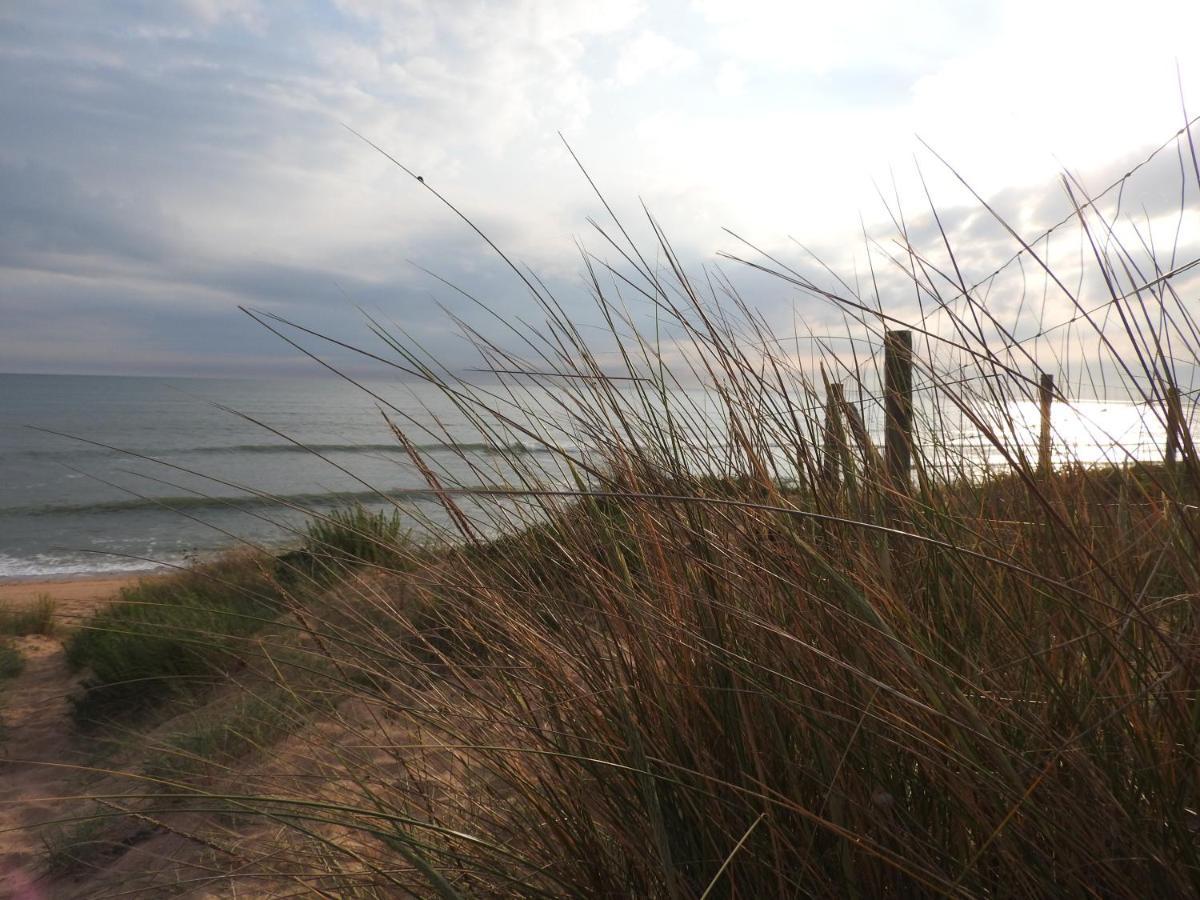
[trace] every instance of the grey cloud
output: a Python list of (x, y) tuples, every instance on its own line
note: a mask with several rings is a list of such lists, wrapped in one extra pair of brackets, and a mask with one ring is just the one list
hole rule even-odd
[[(247, 203), (257, 203), (282, 182), (271, 169), (287, 158), (293, 182), (353, 152), (364, 154), (320, 107), (354, 94), (352, 89), (312, 68), (304, 13), (274, 22), (270, 41), (158, 3), (129, 3), (101, 12), (71, 5), (35, 6), (0, 14), (0, 118), (11, 124), (0, 151), (0, 290), (6, 321), (3, 368), (29, 367), (37, 360), (32, 348), (60, 347), (59, 366), (103, 365), (106, 346), (116, 367), (137, 365), (137, 356), (160, 346), (227, 356), (245, 339), (221, 336), (238, 321), (237, 303), (290, 312), (320, 329), (357, 332), (352, 303), (392, 312), (418, 335), (437, 337), (444, 329), (403, 310), (431, 311), (429, 292), (447, 292), (407, 265), (403, 257), (419, 258), (510, 312), (521, 296), (492, 275), (475, 236), (435, 227), (408, 241), (402, 256), (387, 236), (347, 250), (345, 260), (279, 261), (246, 259), (236, 246), (195, 248), (195, 224), (176, 200), (190, 191), (245, 189)], [(276, 339), (250, 339), (254, 351), (272, 358)], [(406, 109), (419, 117), (421, 104), (438, 105), (437, 96)], [(39, 279), (22, 275), (36, 270), (55, 275)], [(270, 216), (260, 205), (247, 215)]]
[[(373, 233), (299, 252), (247, 250), (203, 218), (212, 207), (244, 207), (248, 227), (268, 226), (294, 214), (290, 199), (321, 177), (321, 190), (403, 182), (342, 130), (339, 120), (360, 126), (421, 170), (503, 198), (510, 216), (483, 205), (478, 219), (503, 248), (527, 248), (545, 236), (521, 232), (526, 189), (539, 161), (560, 150), (553, 130), (582, 119), (589, 107), (586, 72), (603, 69), (585, 40), (592, 32), (566, 16), (548, 41), (532, 42), (525, 33), (533, 27), (518, 4), (510, 21), (482, 4), (299, 4), (164, 3), (130, 0), (101, 7), (71, 3), (16, 3), (0, 11), (0, 121), (7, 123), (0, 157), (0, 295), (6, 326), (0, 337), (0, 368), (85, 365), (108, 370), (160, 367), (172, 352), (189, 367), (276, 366), (295, 354), (236, 313), (238, 303), (269, 309), (354, 340), (371, 340), (354, 308), (357, 303), (410, 331), (428, 350), (453, 363), (475, 361), (435, 307), (440, 301), (499, 338), (504, 326), (406, 263), (413, 258), (479, 297), (505, 322), (540, 318), (518, 278), (451, 214), (420, 220), (406, 207)], [(943, 220), (970, 280), (985, 276), (1017, 250), (1013, 240), (992, 217), (972, 205), (945, 209)], [(1034, 233), (1066, 209), (1061, 190), (1053, 184), (1005, 192), (991, 200)], [(726, 269), (746, 299), (787, 330), (796, 293), (731, 266)], [(1178, 201), (1178, 160), (1144, 169), (1138, 194), (1154, 214), (1169, 212)], [(594, 315), (570, 257), (548, 277), (553, 290), (571, 312), (586, 320)], [(915, 207), (909, 223), (913, 243), (948, 268), (935, 223)], [(885, 302), (907, 310), (913, 294), (901, 273), (881, 264), (877, 270)], [(998, 315), (1013, 316), (1020, 301), (1020, 272), (1015, 270), (988, 300)], [(819, 331), (842, 327), (836, 307), (801, 299), (799, 307)], [(554, 197), (563, 216), (582, 228), (582, 202)], [(844, 274), (845, 244), (832, 242), (823, 255)], [(361, 165), (366, 158), (380, 167), (336, 181), (327, 174)], [(511, 183), (506, 166), (515, 158), (525, 166), (525, 183)], [(315, 222), (311, 233), (337, 238), (340, 222)], [(688, 215), (703, 198), (684, 197), (680, 215)], [(706, 247), (679, 247), (684, 259), (695, 260)], [(1087, 183), (1107, 184), (1108, 171), (1088, 174)], [(586, 236), (595, 251), (612, 255), (597, 238)], [(1108, 167), (1119, 175), (1138, 155)]]
[(145, 262), (160, 258), (166, 250), (166, 235), (173, 224), (146, 199), (88, 190), (69, 172), (31, 161), (17, 164), (0, 163), (0, 265), (39, 265), (51, 255), (61, 265), (64, 258), (104, 255)]

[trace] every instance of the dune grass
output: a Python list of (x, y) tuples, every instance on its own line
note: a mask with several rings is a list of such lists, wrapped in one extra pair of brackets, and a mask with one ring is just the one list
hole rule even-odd
[(55, 630), (55, 600), (43, 594), (32, 602), (20, 606), (8, 603), (0, 604), (0, 635), (18, 636), (35, 635), (52, 635)]
[(301, 582), (324, 581), (335, 579), (350, 568), (361, 565), (390, 569), (404, 566), (414, 550), (410, 532), (404, 528), (398, 511), (369, 510), (360, 503), (349, 507), (335, 509), (310, 519), (302, 533), (299, 547), (278, 557), (278, 571), (283, 577), (297, 579)]
[[(1200, 587), (1197, 459), (1189, 443), (1169, 471), (1115, 445), (1106, 464), (1037, 472), (1035, 447), (1020, 441), (1012, 404), (1036, 401), (1039, 372), (1065, 357), (1016, 338), (978, 292), (954, 281), (958, 257), (937, 264), (899, 235), (900, 261), (926, 308), (910, 319), (844, 282), (826, 289), (770, 257), (746, 260), (787, 287), (833, 302), (848, 337), (878, 349), (884, 332), (908, 326), (917, 333), (918, 435), (910, 484), (889, 478), (879, 448), (881, 361), (831, 349), (837, 337), (809, 340), (813, 355), (798, 354), (735, 294), (729, 281), (692, 282), (653, 222), (655, 245), (643, 253), (619, 223), (604, 237), (624, 261), (619, 270), (584, 260), (606, 338), (586, 335), (540, 283), (526, 282), (543, 322), (515, 335), (521, 353), (471, 331), (485, 368), (505, 372), (496, 384), (470, 385), (380, 327), (400, 366), (434, 385), (502, 451), (516, 439), (558, 454), (552, 464), (509, 455), (505, 478), (451, 487), (448, 474), (425, 460), (456, 542), (399, 581), (424, 602), (388, 605), (393, 593), (344, 589), (342, 625), (323, 630), (331, 656), (373, 675), (384, 717), (345, 723), (371, 751), (340, 747), (326, 765), (372, 786), (321, 792), (339, 826), (357, 835), (353, 860), (381, 892), (400, 856), (429, 894), (616, 897), (1193, 895), (1200, 892), (1195, 635)], [(1051, 271), (1042, 311), (1076, 323), (1075, 352), (1106, 374), (1104, 388), (1153, 405), (1196, 372), (1195, 308), (1164, 280), (1144, 288), (1147, 248), (1127, 248), (1095, 208), (1075, 217), (1082, 234), (1102, 233), (1107, 243), (1087, 279), (1111, 314), (1093, 318), (1092, 305)], [(851, 403), (842, 435), (826, 434), (826, 379), (841, 383)], [(503, 539), (489, 543), (471, 513), (483, 504)], [(655, 307), (650, 330), (629, 311), (625, 293)], [(968, 427), (983, 452), (953, 442)], [(1059, 384), (1079, 385), (1077, 373), (1059, 369)], [(328, 832), (334, 858), (347, 843)], [(698, 378), (704, 398), (684, 389)]]
[(174, 728), (154, 749), (143, 767), (145, 777), (169, 784), (196, 783), (203, 778), (213, 778), (231, 773), (231, 767), (251, 754), (264, 750), (302, 726), (310, 712), (304, 701), (294, 693), (277, 688), (257, 692), (249, 691), (234, 697), (231, 702), (204, 708), (188, 717), (182, 728)]
[[(1152, 407), (1197, 375), (1194, 282), (1171, 260), (1149, 246), (1126, 247), (1095, 203), (1074, 216), (1083, 237), (1103, 235), (1105, 250), (1085, 259), (1088, 297), (1048, 267), (1040, 311), (1072, 326), (1073, 358), (999, 321), (985, 291), (968, 286), (947, 240), (936, 258), (898, 234), (898, 262), (922, 308), (886, 310), (879, 296), (846, 282), (823, 287), (768, 255), (746, 261), (776, 284), (832, 303), (851, 351), (813, 333), (800, 354), (721, 278), (692, 280), (655, 222), (645, 249), (618, 222), (603, 235), (622, 261), (618, 269), (584, 258), (603, 336), (582, 329), (536, 279), (514, 265), (543, 321), (523, 331), (504, 319), (520, 352), (467, 329), (494, 380), (472, 385), (378, 325), (398, 367), (436, 387), (504, 462), (502, 474), (476, 467), (467, 483), (410, 449), (444, 513), (427, 546), (389, 540), (385, 558), (356, 534), (377, 530), (364, 510), (313, 527), (316, 544), (337, 547), (339, 575), (286, 606), (299, 641), (274, 670), (281, 689), (300, 678), (327, 706), (268, 780), (195, 784), (192, 809), (223, 800), (272, 827), (254, 846), (279, 879), (337, 895), (713, 898), (805, 896), (910, 897), (1194, 896), (1200, 893), (1200, 710), (1196, 641), (1200, 595), (1200, 464), (1189, 438), (1169, 468), (1116, 445), (1104, 465), (1067, 464), (1039, 473), (1034, 448), (1019, 439), (1013, 404), (1035, 402), (1040, 369), (1060, 366), (1060, 385), (1080, 385), (1069, 359)], [(243, 601), (218, 601), (200, 588), (132, 595), (73, 645), (73, 659), (98, 671), (98, 687), (214, 676), (234, 654), (225, 637), (269, 618), (271, 589), (249, 575)], [(909, 478), (889, 477), (877, 443), (881, 408), (878, 350), (885, 332), (908, 325), (917, 335), (918, 431)], [(182, 741), (236, 760), (242, 731), (220, 726)], [(844, 384), (846, 429), (827, 432), (827, 381)], [(377, 398), (409, 449), (408, 430), (438, 431)], [(653, 310), (649, 323), (630, 312), (631, 296)], [(547, 454), (506, 453), (517, 441)]]
[(70, 824), (55, 825), (42, 830), (42, 842), (44, 849), (44, 869), (48, 875), (59, 876), (100, 865), (105, 858), (117, 852), (121, 845), (106, 836), (106, 830), (111, 824), (103, 809), (96, 809), (90, 815)]
[(66, 645), (67, 660), (75, 670), (86, 670), (85, 691), (75, 699), (75, 716), (80, 723), (93, 722), (110, 716), (131, 714), (160, 702), (166, 694), (195, 692), (218, 682), (226, 671), (243, 663), (238, 653), (244, 639), (273, 621), (277, 613), (277, 598), (268, 561), (255, 556), (234, 554), (171, 579), (148, 580), (121, 591), (119, 600), (92, 617), (70, 636)]

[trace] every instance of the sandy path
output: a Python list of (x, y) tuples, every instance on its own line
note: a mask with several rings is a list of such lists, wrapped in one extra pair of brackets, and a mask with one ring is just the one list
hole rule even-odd
[(67, 668), (60, 633), (108, 601), (122, 587), (136, 582), (136, 577), (56, 581), (0, 583), (0, 603), (19, 607), (45, 594), (55, 599), (58, 636), (29, 635), (10, 639), (24, 656), (25, 668), (19, 676), (0, 682), (0, 719), (4, 724), (0, 739), (0, 897), (20, 895), (9, 891), (33, 874), (43, 845), (27, 826), (52, 818), (58, 805), (52, 798), (69, 792), (73, 773), (67, 766), (84, 761), (85, 748), (71, 722), (69, 698), (78, 677)]

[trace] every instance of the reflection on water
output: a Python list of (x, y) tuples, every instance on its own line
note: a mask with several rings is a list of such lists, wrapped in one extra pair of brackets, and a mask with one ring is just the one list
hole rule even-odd
[[(1160, 413), (1147, 404), (1080, 401), (1069, 404), (1059, 403), (1053, 404), (1051, 420), (1052, 440), (1052, 458), (1055, 463), (1075, 462), (1088, 464), (1162, 460), (1166, 446), (1166, 429)], [(1010, 407), (1022, 444), (1036, 448), (1040, 431), (1040, 411), (1037, 403), (1017, 402)]]
[[(1167, 434), (1163, 410), (1146, 403), (1083, 401), (1053, 403), (1051, 418), (1052, 463), (1056, 468), (1069, 464), (1097, 465), (1163, 461), (1166, 450)], [(946, 442), (932, 451), (933, 457), (949, 465), (961, 464), (964, 456), (985, 469), (1008, 465), (1010, 457), (1036, 460), (1041, 428), (1041, 414), (1038, 402), (1012, 401), (988, 424), (994, 440), (971, 426), (950, 434)], [(1189, 427), (1192, 434), (1196, 431), (1193, 413)]]

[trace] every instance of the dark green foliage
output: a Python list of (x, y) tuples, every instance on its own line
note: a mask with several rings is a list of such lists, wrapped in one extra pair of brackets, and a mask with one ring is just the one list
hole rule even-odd
[(301, 548), (280, 557), (281, 569), (290, 575), (302, 574), (311, 577), (333, 576), (351, 566), (366, 565), (395, 569), (403, 567), (410, 547), (408, 532), (403, 529), (399, 511), (372, 511), (359, 504), (312, 518), (308, 523)]
[(171, 578), (144, 581), (123, 591), (118, 601), (90, 618), (67, 643), (67, 658), (72, 668), (89, 670), (84, 694), (76, 699), (75, 712), (78, 721), (87, 722), (146, 707), (172, 692), (193, 691), (210, 684), (223, 673), (238, 665), (243, 639), (259, 630), (275, 618), (277, 597), (271, 580), (265, 576), (261, 561), (253, 557), (230, 557)]

